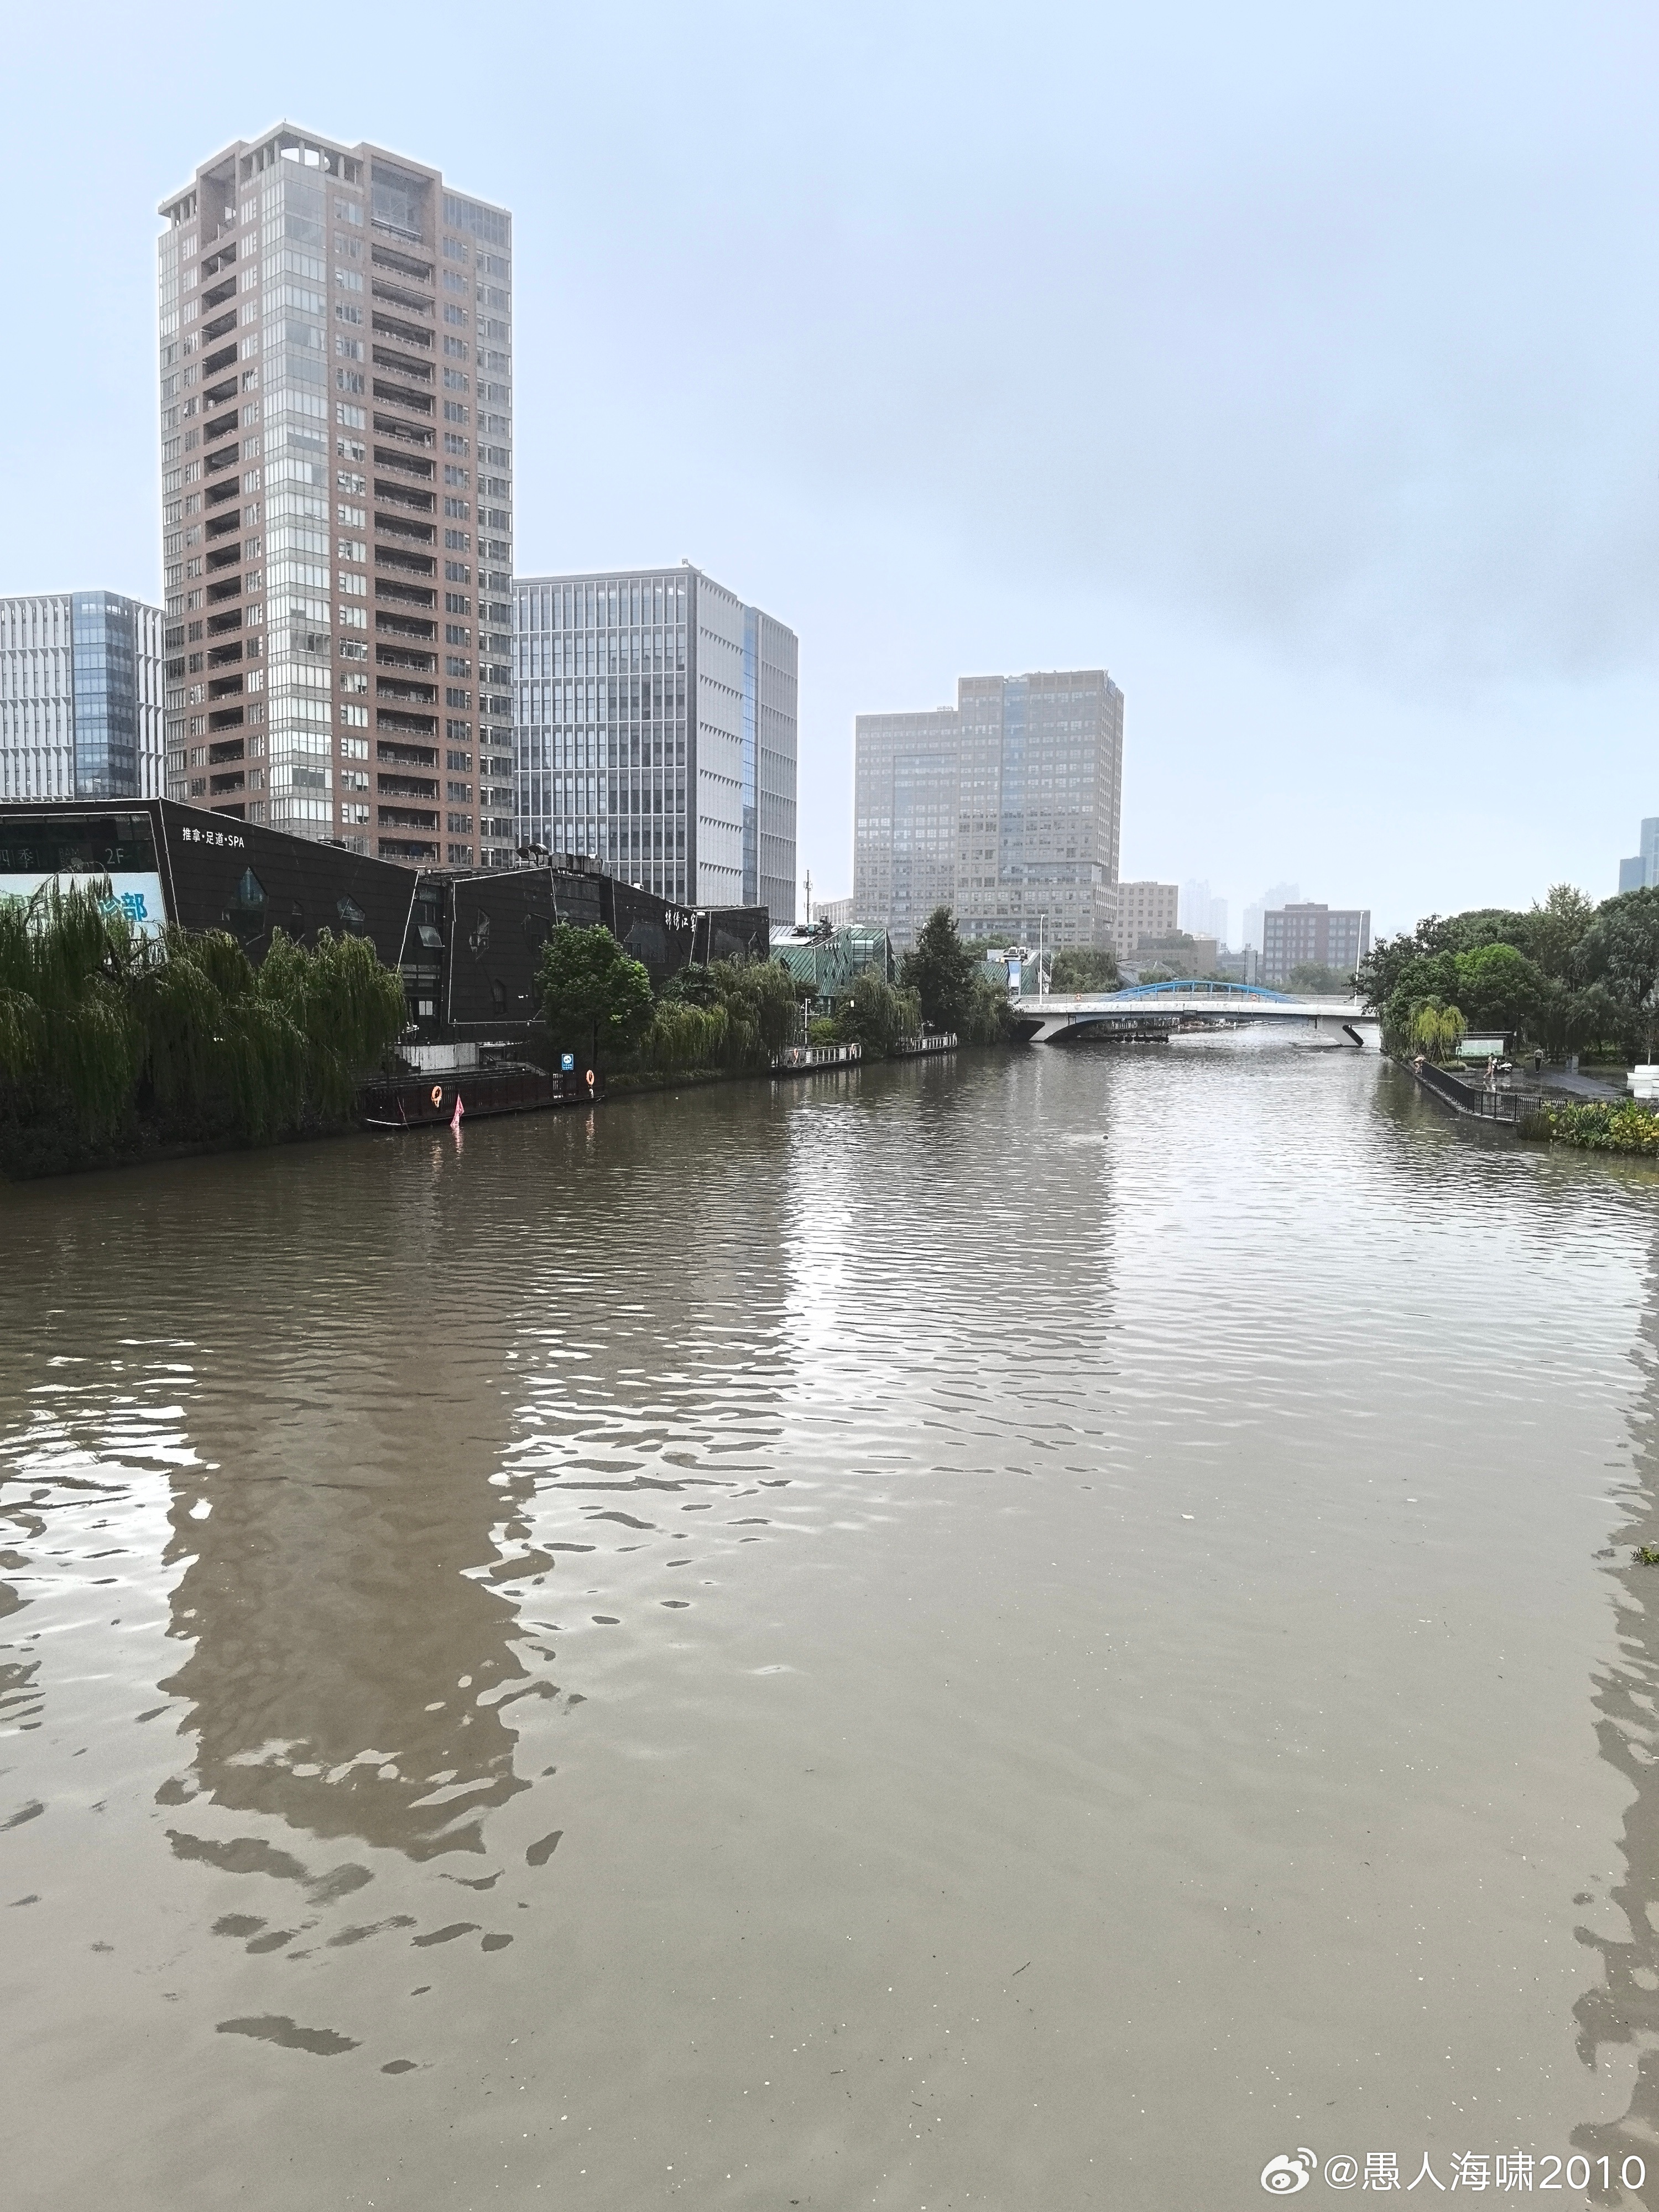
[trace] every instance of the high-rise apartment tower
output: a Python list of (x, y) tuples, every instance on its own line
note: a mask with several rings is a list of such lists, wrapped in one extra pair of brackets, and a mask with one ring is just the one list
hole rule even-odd
[(950, 905), (964, 935), (1007, 942), (1109, 947), (1115, 940), (1124, 696), (1103, 669), (959, 679), (957, 707), (909, 714), (860, 715), (856, 720), (854, 908), (860, 921), (884, 923), (896, 947), (908, 947), (934, 906)]
[(686, 563), (673, 568), (518, 579), (514, 602), (517, 786), (520, 839), (555, 851), (595, 855), (612, 875), (695, 907), (765, 905), (774, 924), (793, 922), (795, 911), (798, 643), (794, 632)]
[(94, 592), (0, 598), (0, 800), (147, 798), (161, 795), (162, 763), (162, 611), (112, 592)]
[(167, 796), (406, 863), (468, 865), (506, 859), (511, 851), (510, 659), (512, 543), (511, 217), (503, 210), (447, 190), (440, 172), (368, 145), (344, 147), (287, 126), (223, 149), (160, 209), (167, 228), (158, 243), (166, 642)]

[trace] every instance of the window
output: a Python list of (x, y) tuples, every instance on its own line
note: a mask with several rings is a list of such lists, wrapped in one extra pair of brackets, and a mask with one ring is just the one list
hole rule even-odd
[[(351, 339), (342, 334), (336, 334), (335, 352), (337, 356), (361, 362), (366, 358), (363, 341)], [(360, 390), (363, 389), (363, 379), (357, 377), (354, 388)]]
[[(467, 647), (471, 642), (471, 633), (464, 624), (447, 623), (445, 633), (446, 645)], [(465, 670), (459, 672), (470, 672)]]
[(341, 391), (362, 394), (365, 390), (365, 377), (359, 372), (342, 369), (337, 370), (336, 378), (337, 387)]
[[(366, 429), (367, 420), (366, 410), (337, 402), (336, 418), (337, 423), (345, 428), (361, 430)], [(357, 458), (362, 458), (360, 453)]]
[(343, 323), (362, 326), (363, 320), (363, 311), (362, 307), (346, 301), (336, 301), (334, 312), (336, 319)]
[[(360, 496), (366, 495), (366, 479), (362, 475), (343, 471), (337, 471), (337, 486), (339, 490), (353, 493)], [(353, 518), (360, 524), (365, 520), (361, 512)], [(344, 519), (343, 509), (341, 519)]]
[[(471, 772), (472, 759), (471, 752), (452, 750), (447, 752), (446, 760), (447, 769), (453, 772)], [(470, 791), (463, 795), (470, 797)]]
[(443, 341), (443, 350), (447, 357), (465, 361), (469, 358), (469, 350), (466, 340), (446, 335)]
[[(337, 522), (349, 526), (361, 528), (366, 527), (366, 510), (362, 507), (341, 501), (337, 506)], [(350, 483), (361, 492), (363, 480), (360, 477), (348, 479), (343, 473), (340, 478), (341, 483)], [(360, 551), (343, 556), (361, 560), (366, 556)]]
[[(468, 311), (454, 304), (446, 302), (443, 310), (444, 321), (452, 326), (465, 327), (470, 321)], [(454, 281), (446, 273), (446, 283)]]
[[(465, 424), (469, 420), (469, 411), (465, 406), (459, 402), (446, 400), (443, 404), (443, 417), (446, 422)], [(356, 388), (362, 390), (363, 381), (360, 376), (356, 381)], [(451, 372), (446, 372), (447, 378)]]
[[(444, 514), (447, 518), (462, 520), (471, 520), (471, 506), (467, 500), (453, 496), (446, 496), (443, 504)], [(465, 471), (457, 471), (464, 476)]]

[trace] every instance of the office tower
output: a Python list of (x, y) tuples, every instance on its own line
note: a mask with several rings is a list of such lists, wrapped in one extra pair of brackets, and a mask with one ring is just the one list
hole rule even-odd
[(1111, 946), (1115, 938), (1124, 696), (1103, 669), (958, 679), (957, 707), (856, 718), (854, 906), (859, 920), (884, 925), (896, 947), (908, 947), (935, 905), (951, 906), (964, 936), (1013, 943)]
[(793, 923), (795, 913), (798, 643), (794, 632), (684, 562), (675, 568), (520, 578), (514, 583), (514, 693), (518, 841), (556, 852), (594, 855), (611, 874), (695, 907), (765, 905), (774, 924)]
[(95, 591), (0, 598), (0, 799), (149, 798), (160, 795), (162, 773), (162, 611), (118, 594)]
[(1263, 919), (1264, 939), (1261, 975), (1263, 984), (1279, 988), (1287, 985), (1295, 969), (1304, 963), (1317, 963), (1351, 975), (1369, 951), (1370, 941), (1370, 910), (1331, 909), (1321, 903), (1307, 902), (1266, 910)]
[(368, 145), (342, 146), (284, 126), (262, 139), (229, 145), (160, 208), (167, 228), (158, 243), (166, 642), (167, 795), (405, 863), (471, 865), (511, 854), (509, 661), (512, 551), (511, 221), (507, 212), (448, 191), (440, 172)]
[(1179, 889), (1176, 884), (1144, 881), (1121, 882), (1118, 887), (1117, 921), (1115, 948), (1120, 959), (1134, 959), (1143, 939), (1174, 938), (1178, 927)]
[(1640, 849), (1638, 854), (1620, 861), (1619, 893), (1659, 885), (1659, 817), (1646, 817), (1641, 823)]

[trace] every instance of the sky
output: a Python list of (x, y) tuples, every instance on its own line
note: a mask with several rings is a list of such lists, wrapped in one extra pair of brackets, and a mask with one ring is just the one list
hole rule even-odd
[(1122, 875), (1207, 882), (1232, 913), (1280, 879), (1330, 903), (1369, 905), (1379, 932), (1474, 904), (1526, 904), (1562, 879), (1606, 896), (1659, 799), (1659, 300), (1652, 251), (1659, 228), (1659, 14), (1644, 5), (1180, 5), (632, 4), (347, 11), (287, 2), (204, 18), (176, 47), (156, 40), (153, 10), (36, 5), (9, 17), (4, 176), (15, 316), (0, 389), (13, 441), (0, 483), (0, 592), (97, 586), (161, 596), (154, 270), (157, 203), (223, 144), (282, 121), (409, 152), (515, 217), (516, 567), (523, 574), (689, 560), (792, 626), (800, 639), (799, 858), (822, 897), (850, 891), (854, 716), (950, 702), (958, 674), (1104, 665), (1126, 694)]

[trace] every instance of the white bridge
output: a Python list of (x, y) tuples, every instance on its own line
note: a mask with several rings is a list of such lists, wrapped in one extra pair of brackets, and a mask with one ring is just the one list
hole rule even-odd
[(1352, 998), (1297, 997), (1256, 987), (1219, 982), (1174, 981), (1104, 993), (1021, 996), (1012, 1001), (1015, 1022), (1027, 1042), (1049, 1042), (1068, 1034), (1089, 1030), (1145, 1035), (1203, 1024), (1302, 1024), (1345, 1035), (1358, 1047), (1364, 1047), (1361, 1027), (1376, 1031), (1376, 1018)]

